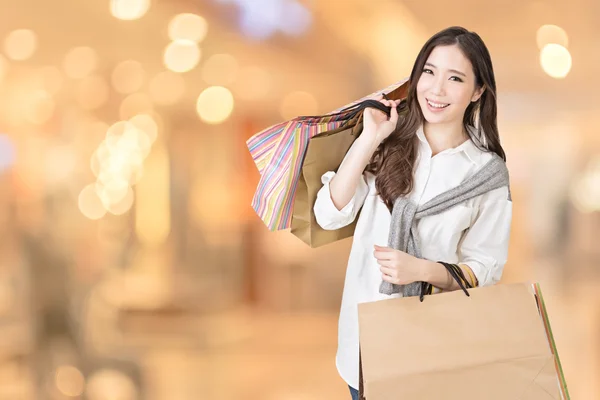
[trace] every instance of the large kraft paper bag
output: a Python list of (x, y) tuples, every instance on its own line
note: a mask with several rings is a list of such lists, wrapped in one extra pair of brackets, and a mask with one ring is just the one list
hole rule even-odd
[(418, 297), (399, 298), (359, 304), (361, 374), (360, 391), (366, 400), (430, 400), (436, 398), (447, 400), (551, 400), (570, 399), (549, 324), (539, 285), (519, 284), (501, 284), (493, 286), (469, 289), (470, 298), (461, 291), (450, 292), (428, 296), (421, 303)]

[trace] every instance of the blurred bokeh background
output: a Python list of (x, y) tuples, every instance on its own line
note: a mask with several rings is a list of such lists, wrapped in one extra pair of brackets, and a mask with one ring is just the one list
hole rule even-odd
[(259, 176), (244, 143), (253, 133), (290, 117), (327, 112), (408, 76), (418, 50), (430, 35), (450, 25), (462, 25), (481, 34), (492, 53), (499, 91), (499, 125), (511, 172), (514, 212), (509, 261), (502, 282), (541, 281), (572, 399), (600, 399), (600, 143), (596, 77), (600, 56), (599, 1), (526, 0), (429, 2), (407, 0), (1, 0), (0, 19), (0, 399), (179, 400), (330, 400), (350, 398), (335, 368), (337, 319), (350, 240), (311, 250), (287, 231), (269, 232), (249, 205)]

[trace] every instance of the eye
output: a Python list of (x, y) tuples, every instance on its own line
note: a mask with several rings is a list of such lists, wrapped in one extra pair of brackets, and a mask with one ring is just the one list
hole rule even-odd
[(460, 78), (456, 76), (452, 76), (451, 78), (450, 76), (450, 80), (461, 82), (462, 82), (464, 81)]
[(433, 74), (433, 71), (431, 69), (425, 68), (424, 70), (423, 68), (423, 73), (432, 74)]

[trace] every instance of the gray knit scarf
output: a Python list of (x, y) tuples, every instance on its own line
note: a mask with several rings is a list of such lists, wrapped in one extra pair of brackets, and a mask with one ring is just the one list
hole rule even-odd
[[(418, 258), (422, 258), (416, 226), (419, 219), (428, 216), (438, 214), (458, 204), (492, 190), (505, 186), (509, 187), (508, 199), (511, 200), (508, 171), (505, 162), (493, 152), (493, 158), (472, 176), (464, 180), (460, 185), (437, 196), (424, 204), (417, 206), (409, 200), (407, 196), (400, 197), (395, 201), (392, 212), (388, 246), (412, 255)], [(421, 287), (420, 281), (405, 285), (396, 285), (382, 280), (379, 291), (384, 294), (402, 293), (402, 297), (419, 296)]]

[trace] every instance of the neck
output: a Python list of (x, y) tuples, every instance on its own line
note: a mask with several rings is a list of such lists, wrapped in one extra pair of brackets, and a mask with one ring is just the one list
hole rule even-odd
[(462, 121), (448, 123), (446, 124), (431, 124), (425, 121), (423, 127), (424, 134), (432, 150), (432, 156), (436, 155), (436, 154), (448, 149), (457, 147), (470, 138), (464, 128)]

